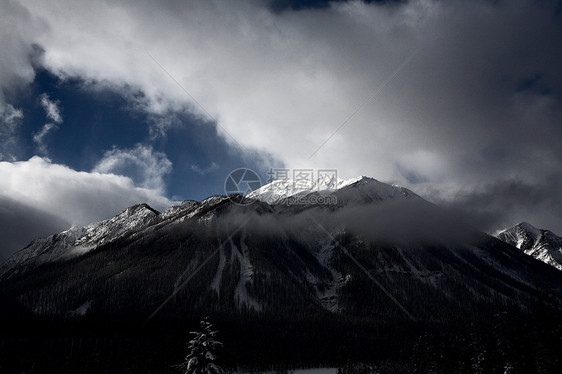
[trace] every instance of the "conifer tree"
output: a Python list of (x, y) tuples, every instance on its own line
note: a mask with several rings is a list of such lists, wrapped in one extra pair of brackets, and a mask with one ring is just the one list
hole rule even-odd
[(208, 318), (204, 318), (200, 323), (201, 327), (200, 331), (190, 332), (193, 336), (188, 345), (189, 351), (184, 363), (181, 367), (184, 374), (224, 374), (223, 370), (216, 362), (216, 352), (221, 345), (223, 344), (216, 339), (217, 331), (213, 330), (213, 327)]

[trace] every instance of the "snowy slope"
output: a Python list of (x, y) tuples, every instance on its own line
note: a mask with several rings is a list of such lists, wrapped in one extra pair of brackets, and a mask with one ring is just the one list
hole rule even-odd
[(247, 195), (247, 198), (252, 199), (256, 199), (270, 204), (274, 204), (286, 198), (298, 195), (306, 195), (315, 192), (330, 192), (335, 191), (362, 179), (362, 177), (345, 180), (325, 180), (315, 181), (311, 183), (307, 183), (292, 179), (283, 179), (275, 180), (270, 183), (259, 188)]
[(550, 231), (536, 228), (528, 223), (522, 221), (522, 223), (503, 231), (496, 235), (498, 239), (515, 246), (525, 253), (562, 271), (562, 239)]
[(355, 188), (359, 188), (364, 198), (366, 196), (374, 200), (380, 200), (393, 199), (400, 197), (415, 196), (413, 192), (396, 185), (391, 185), (380, 182), (373, 178), (362, 176), (360, 177), (343, 180), (323, 180), (315, 182), (309, 185), (292, 179), (276, 180), (252, 192), (246, 196), (249, 199), (256, 199), (271, 204), (276, 204), (287, 198), (297, 196), (304, 196), (315, 193), (326, 194), (349, 190)]

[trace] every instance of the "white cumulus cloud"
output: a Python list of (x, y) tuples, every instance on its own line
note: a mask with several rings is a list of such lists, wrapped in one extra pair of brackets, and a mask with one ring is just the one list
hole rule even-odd
[[(39, 235), (53, 234), (68, 228), (72, 225), (82, 225), (110, 218), (127, 207), (144, 201), (156, 209), (162, 210), (174, 204), (157, 190), (136, 186), (131, 179), (123, 176), (94, 172), (79, 172), (63, 165), (53, 164), (49, 160), (36, 156), (26, 161), (12, 162), (0, 162), (0, 222), (9, 216), (11, 221), (18, 220), (17, 231), (7, 223), (0, 226), (0, 236), (4, 239), (0, 246), (0, 254), (8, 255)], [(9, 247), (16, 244), (20, 247)], [(4, 212), (4, 208), (10, 211)]]
[(92, 171), (102, 173), (110, 173), (130, 176), (142, 187), (163, 192), (165, 191), (165, 184), (164, 177), (172, 171), (172, 164), (164, 153), (154, 151), (151, 146), (141, 144), (137, 144), (135, 148), (122, 150), (116, 147), (109, 151), (105, 152), (104, 156), (96, 165)]
[(0, 162), (0, 173), (3, 177), (0, 181), (0, 195), (28, 204), (62, 218), (73, 224), (84, 224), (111, 217), (119, 210), (144, 201), (158, 210), (168, 206), (172, 203), (156, 190), (147, 188), (137, 187), (130, 178), (122, 176), (97, 172), (80, 172), (63, 165), (54, 164), (43, 158), (36, 156), (27, 161), (11, 162)]

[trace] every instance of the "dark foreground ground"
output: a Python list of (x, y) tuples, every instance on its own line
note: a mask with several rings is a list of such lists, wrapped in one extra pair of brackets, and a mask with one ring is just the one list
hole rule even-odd
[[(342, 316), (321, 318), (298, 317), (291, 321), (263, 321), (255, 316), (242, 315), (234, 320), (216, 315), (211, 317), (223, 344), (219, 357), (220, 364), (228, 371), (271, 371), (280, 372), (303, 367), (339, 367), (343, 374), (432, 372), (441, 373), (562, 373), (562, 321), (560, 313), (548, 308), (538, 306), (533, 313), (526, 314), (516, 311), (496, 311), (485, 323), (464, 320), (436, 323), (349, 320)], [(190, 336), (189, 332), (197, 328), (199, 316), (187, 316), (181, 321), (154, 320), (146, 323), (132, 319), (126, 320), (99, 319), (61, 320), (39, 319), (12, 315), (2, 318), (0, 334), (0, 373), (180, 373), (178, 367), (187, 353), (187, 346)]]

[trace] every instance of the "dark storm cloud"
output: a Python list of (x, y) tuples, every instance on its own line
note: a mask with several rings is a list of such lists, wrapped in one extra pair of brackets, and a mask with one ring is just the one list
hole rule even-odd
[(70, 227), (69, 223), (54, 215), (36, 208), (0, 195), (0, 256), (8, 257), (16, 251), (22, 248), (34, 239), (57, 233), (62, 231)]
[(429, 38), (424, 38), (415, 71), (407, 71), (403, 80), (403, 115), (417, 118), (409, 134), (404, 133), (414, 148), (423, 145), (427, 151), (411, 155), (398, 162), (402, 174), (411, 181), (410, 188), (433, 201), (463, 213), (469, 221), (486, 230), (492, 231), (526, 220), (556, 231), (562, 231), (562, 221), (559, 216), (561, 200), (560, 196), (562, 148), (562, 69), (562, 18), (555, 2), (468, 2), (463, 5), (458, 1), (445, 2), (447, 17), (435, 24)]
[[(333, 3), (345, 2), (348, 0), (269, 0), (269, 7), (275, 12), (280, 12), (290, 10), (296, 11), (306, 9), (321, 9), (330, 7)], [(366, 0), (362, 1), (368, 4), (372, 3), (379, 4), (384, 4), (403, 3), (408, 0)]]

